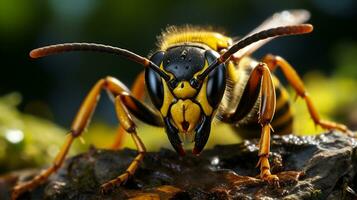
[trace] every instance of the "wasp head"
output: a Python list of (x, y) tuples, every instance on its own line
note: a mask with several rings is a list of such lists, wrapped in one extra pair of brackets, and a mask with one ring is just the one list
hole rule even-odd
[(178, 153), (185, 154), (182, 145), (182, 140), (188, 140), (196, 143), (192, 153), (197, 154), (201, 152), (208, 139), (211, 127), (211, 122), (214, 114), (223, 96), (225, 90), (226, 80), (225, 65), (223, 64), (212, 71), (205, 79), (201, 80), (197, 78), (207, 67), (219, 57), (218, 53), (212, 50), (207, 50), (201, 47), (186, 45), (180, 45), (169, 48), (165, 51), (160, 51), (156, 53), (151, 57), (151, 61), (158, 65), (162, 71), (169, 75), (170, 79), (166, 81), (151, 69), (146, 69), (145, 78), (148, 91), (153, 103), (160, 112), (164, 120), (166, 132), (171, 143)]

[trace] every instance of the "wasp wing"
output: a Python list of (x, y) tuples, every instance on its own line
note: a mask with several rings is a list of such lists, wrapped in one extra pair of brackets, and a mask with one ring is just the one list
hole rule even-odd
[[(259, 26), (251, 32), (245, 37), (247, 37), (253, 34), (267, 29), (274, 28), (280, 26), (294, 25), (301, 24), (307, 21), (310, 17), (310, 13), (306, 10), (287, 10), (280, 12), (276, 13), (266, 20)], [(267, 38), (269, 39), (262, 40), (254, 43), (240, 50), (234, 54), (233, 53), (233, 58), (238, 59), (251, 54), (265, 44), (275, 38)], [(243, 39), (245, 38), (244, 36)]]

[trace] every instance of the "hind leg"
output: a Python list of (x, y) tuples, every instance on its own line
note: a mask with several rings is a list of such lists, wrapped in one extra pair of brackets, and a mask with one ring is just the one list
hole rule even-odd
[(341, 131), (345, 133), (350, 136), (354, 135), (345, 125), (338, 123), (321, 119), (318, 112), (315, 107), (301, 79), (292, 66), (284, 59), (278, 56), (273, 56), (275, 55), (268, 54), (261, 60), (266, 63), (271, 71), (275, 70), (278, 66), (280, 68), (291, 86), (293, 87), (297, 94), (299, 96), (305, 100), (307, 107), (311, 117), (315, 124), (320, 126), (325, 129), (336, 129)]
[(107, 76), (107, 78), (99, 80), (92, 88), (83, 102), (72, 124), (70, 132), (55, 159), (52, 166), (43, 171), (38, 175), (31, 180), (17, 185), (13, 188), (12, 193), (12, 199), (15, 199), (24, 192), (32, 190), (38, 186), (46, 181), (50, 175), (58, 170), (61, 166), (69, 150), (74, 139), (80, 136), (88, 124), (93, 113), (100, 96), (100, 92), (105, 88), (112, 92), (116, 92), (120, 93), (128, 89), (121, 84), (115, 79)]

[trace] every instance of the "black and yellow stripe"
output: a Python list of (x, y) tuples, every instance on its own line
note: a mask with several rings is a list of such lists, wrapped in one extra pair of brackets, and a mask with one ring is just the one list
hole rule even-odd
[[(293, 125), (293, 114), (291, 104), (289, 100), (290, 98), (288, 92), (275, 76), (273, 76), (274, 83), (276, 95), (276, 108), (274, 117), (271, 124), (274, 130), (274, 134), (282, 135), (292, 133)], [(258, 122), (258, 115), (255, 115), (248, 123), (242, 124), (234, 128), (239, 136), (245, 139), (252, 138), (259, 138), (261, 133), (261, 127)]]
[(271, 124), (274, 130), (274, 133), (279, 135), (288, 134), (292, 132), (293, 124), (293, 115), (291, 105), (289, 99), (289, 95), (285, 88), (280, 84), (275, 84), (276, 100), (276, 109), (275, 114), (273, 120)]

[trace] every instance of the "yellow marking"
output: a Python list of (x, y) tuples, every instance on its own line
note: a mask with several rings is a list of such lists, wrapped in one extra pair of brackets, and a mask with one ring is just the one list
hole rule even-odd
[(194, 96), (197, 92), (197, 90), (196, 90), (190, 85), (188, 81), (184, 81), (179, 83), (178, 83), (177, 87), (173, 90), (174, 95), (179, 98), (189, 98)]
[[(284, 107), (284, 106), (289, 100), (289, 95), (287, 91), (281, 85), (280, 87), (280, 82), (277, 77), (273, 76), (272, 75), (275, 88), (278, 90), (280, 90), (280, 95), (276, 101), (276, 111), (274, 112), (277, 112)], [(292, 116), (292, 111), (290, 106), (289, 109), (281, 116), (276, 116), (279, 118), (274, 118), (273, 124), (273, 127), (276, 127), (281, 125), (287, 122)]]
[[(191, 100), (187, 99), (188, 100), (180, 100), (171, 107), (171, 115), (173, 120), (175, 124), (178, 128), (180, 132), (191, 132), (196, 126), (200, 118), (201, 113), (200, 108), (197, 104), (193, 103)], [(183, 129), (182, 124), (184, 121), (188, 122), (189, 126), (187, 130)]]
[[(165, 117), (167, 116), (168, 110), (170, 105), (174, 99), (174, 98), (166, 83), (166, 82), (163, 78), (162, 81), (164, 91), (164, 95), (163, 104), (160, 110), (161, 114)], [(161, 62), (160, 67), (160, 69), (164, 71), (169, 75), (171, 79), (174, 78), (173, 74), (169, 73), (165, 71), (163, 66), (163, 62)]]
[(253, 68), (257, 66), (258, 64), (258, 62), (250, 57), (246, 56), (244, 57), (242, 57), (239, 61), (238, 66), (237, 68), (239, 69), (248, 70)]
[(208, 63), (206, 59), (205, 58), (205, 63), (203, 68), (199, 71), (194, 74), (194, 77), (197, 78), (197, 76), (203, 72), (208, 66)]
[(161, 113), (165, 118), (167, 115), (169, 107), (172, 102), (174, 98), (166, 83), (164, 79), (162, 79), (163, 87), (164, 91), (164, 95), (163, 104), (160, 110)]
[[(213, 110), (213, 109), (210, 105), (207, 99), (207, 92), (206, 94), (207, 82), (208, 78), (205, 78), (205, 79), (202, 86), (200, 91), (196, 98), (197, 102), (198, 101), (202, 108), (206, 116), (210, 116), (212, 114)], [(205, 64), (203, 68), (198, 72), (194, 75), (195, 78), (205, 70), (208, 66), (208, 64), (207, 60), (205, 60)]]
[(285, 89), (284, 88), (280, 88), (281, 91), (279, 99), (277, 99), (276, 104), (276, 110), (279, 110), (289, 99), (289, 95)]
[(238, 76), (238, 72), (235, 67), (233, 63), (230, 61), (229, 63), (228, 61), (227, 68), (227, 72), (229, 77), (234, 83), (238, 82), (239, 78)]
[[(170, 78), (170, 80), (174, 78), (174, 75), (171, 73), (165, 70), (163, 66), (163, 62), (161, 62), (160, 67), (160, 69), (166, 73)], [(165, 81), (164, 79), (163, 81)]]
[(115, 105), (117, 117), (119, 121), (121, 126), (128, 132), (130, 132), (134, 130), (130, 130), (135, 126), (132, 120), (128, 111), (121, 101), (119, 96), (118, 95), (115, 99)]
[(272, 80), (276, 89), (278, 87), (280, 86), (280, 82), (278, 78), (276, 76), (272, 75)]
[(223, 48), (227, 48), (232, 45), (232, 39), (221, 34), (221, 33), (205, 30), (201, 28), (187, 26), (181, 27), (177, 27), (173, 26), (168, 28), (165, 32), (163, 32), (161, 36), (159, 45), (161, 50), (165, 50), (170, 47), (182, 43), (199, 43), (204, 44), (216, 51)]
[(196, 99), (200, 104), (206, 116), (210, 116), (212, 114), (213, 110), (213, 109), (209, 103), (207, 97), (206, 89), (207, 87), (207, 79), (208, 81), (207, 77), (204, 81), (204, 82), (199, 93), (196, 98)]

